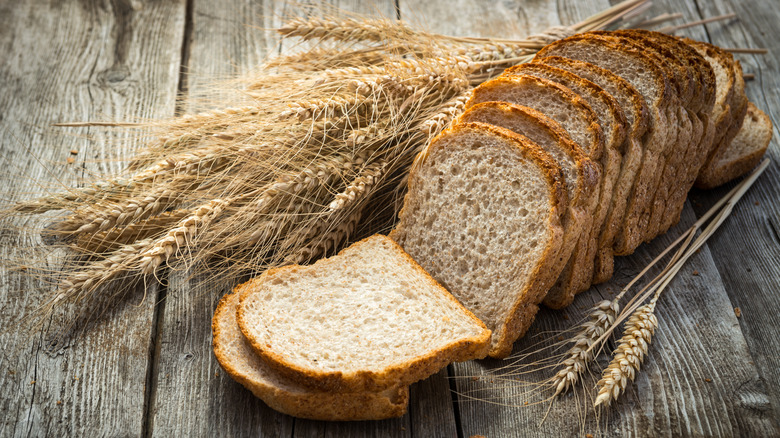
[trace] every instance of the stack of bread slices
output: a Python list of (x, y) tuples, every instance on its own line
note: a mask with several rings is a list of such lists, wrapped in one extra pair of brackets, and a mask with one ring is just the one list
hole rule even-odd
[(569, 305), (576, 294), (612, 277), (614, 255), (630, 255), (639, 245), (663, 233), (678, 221), (691, 186), (714, 187), (744, 174), (757, 164), (771, 140), (772, 126), (767, 116), (746, 100), (741, 66), (729, 53), (709, 44), (642, 30), (582, 33), (544, 47), (531, 63), (516, 66), (475, 89), (463, 115), (420, 154), (408, 177), (408, 193), (391, 238), (376, 235), (314, 265), (276, 268), (239, 287), (219, 304), (213, 323), (215, 354), (227, 372), (274, 408), (293, 415), (320, 419), (345, 420), (387, 418), (405, 412), (409, 384), (433, 373), (451, 361), (510, 355), (514, 341), (527, 331), (541, 303), (556, 309)]
[(242, 285), (221, 300), (213, 319), (213, 342), (216, 357), (228, 374), (276, 410), (299, 417), (324, 420), (369, 420), (400, 416), (406, 411), (410, 384), (427, 377), (452, 362), (486, 357), (491, 332), (416, 263), (393, 241), (385, 236), (375, 235), (354, 244), (337, 255), (308, 266), (289, 266), (270, 270)]
[[(745, 173), (757, 164), (771, 140), (772, 126), (767, 116), (747, 101), (741, 66), (729, 53), (713, 45), (644, 30), (582, 33), (553, 43), (540, 50), (532, 62), (507, 69), (502, 75), (477, 87), (458, 122), (434, 141), (410, 173), (409, 190), (397, 227), (390, 236), (493, 331), (490, 356), (503, 358), (511, 352), (512, 343), (528, 329), (540, 303), (556, 309), (569, 305), (576, 294), (612, 277), (614, 255), (630, 255), (639, 245), (663, 233), (678, 222), (690, 187), (715, 187)], [(554, 162), (553, 170), (527, 159), (520, 167), (535, 171), (537, 178), (510, 176), (495, 168), (484, 170), (485, 161), (494, 163), (490, 150), (509, 142), (540, 157), (537, 161)], [(529, 191), (544, 205), (530, 208), (525, 196)], [(521, 209), (518, 216), (507, 215), (505, 209)]]

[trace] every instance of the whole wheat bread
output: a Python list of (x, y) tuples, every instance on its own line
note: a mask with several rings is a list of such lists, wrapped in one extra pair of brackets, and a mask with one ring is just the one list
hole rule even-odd
[(224, 370), (234, 379), (275, 410), (292, 416), (310, 419), (334, 421), (377, 420), (401, 416), (406, 412), (409, 396), (408, 386), (395, 386), (379, 392), (339, 392), (314, 390), (294, 382), (278, 373), (266, 364), (254, 351), (239, 329), (236, 316), (239, 302), (240, 288), (222, 298), (217, 308), (212, 321), (213, 345), (216, 358)]
[(601, 179), (599, 167), (588, 158), (577, 144), (572, 141), (566, 132), (558, 123), (532, 108), (501, 102), (485, 102), (473, 106), (461, 115), (458, 122), (465, 123), (474, 122), (485, 123), (508, 129), (527, 138), (547, 151), (562, 169), (569, 199), (569, 205), (562, 223), (564, 231), (563, 242), (559, 257), (565, 263), (578, 258), (573, 253), (582, 233), (591, 229), (596, 207), (592, 201), (594, 191), (598, 189)]
[(506, 357), (511, 351), (513, 342), (528, 329), (546, 292), (564, 266), (559, 257), (563, 233), (561, 222), (568, 204), (561, 170), (550, 155), (528, 139), (505, 129), (481, 123), (464, 123), (455, 125), (434, 139), (409, 175), (409, 187), (397, 227), (391, 234), (412, 257), (493, 331), (490, 353), (492, 357)]
[[(613, 247), (616, 237), (623, 227), (625, 222), (626, 205), (641, 164), (643, 149), (643, 138), (649, 126), (649, 111), (643, 98), (629, 82), (609, 71), (586, 62), (555, 56), (535, 60), (536, 62), (566, 70), (595, 83), (616, 99), (624, 113), (628, 127), (619, 176), (613, 188), (613, 194), (604, 228), (600, 236), (594, 264), (593, 283), (600, 283), (608, 280), (613, 274)], [(558, 308), (568, 305), (568, 297), (557, 294), (549, 293), (544, 302), (549, 307)]]
[(731, 54), (713, 45), (707, 43), (687, 39), (683, 40), (702, 55), (711, 64), (716, 76), (717, 95), (713, 112), (715, 127), (715, 141), (706, 158), (695, 181), (696, 186), (702, 188), (717, 187), (720, 173), (715, 171), (719, 164), (722, 156), (740, 130), (747, 111), (747, 99), (744, 92), (744, 83), (741, 66), (738, 61), (734, 60)]
[[(570, 275), (577, 279), (576, 283), (569, 283), (570, 291), (561, 291), (565, 294), (574, 294), (588, 289), (592, 281), (595, 260), (599, 242), (599, 237), (604, 229), (610, 226), (606, 224), (607, 216), (614, 199), (613, 190), (619, 176), (626, 144), (627, 123), (624, 113), (615, 98), (606, 92), (599, 85), (565, 70), (541, 63), (530, 63), (515, 66), (505, 71), (503, 75), (529, 75), (547, 79), (564, 86), (585, 100), (594, 111), (604, 134), (605, 148), (601, 161), (603, 171), (601, 188), (598, 199), (595, 199), (596, 205), (591, 229), (585, 232), (590, 233), (585, 250), (583, 262), (566, 268), (563, 273), (564, 277)], [(557, 294), (557, 283), (550, 292)], [(568, 273), (567, 268), (579, 271)]]

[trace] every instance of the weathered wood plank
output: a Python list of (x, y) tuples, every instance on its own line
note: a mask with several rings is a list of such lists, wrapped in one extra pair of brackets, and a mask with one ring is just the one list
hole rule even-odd
[[(780, 300), (776, 297), (780, 286), (780, 211), (780, 156), (778, 124), (780, 120), (780, 48), (777, 43), (777, 24), (780, 19), (780, 10), (770, 3), (757, 1), (743, 2), (718, 0), (695, 2), (703, 15), (713, 16), (736, 12), (740, 20), (724, 23), (713, 23), (706, 26), (707, 35), (713, 44), (728, 47), (764, 47), (770, 51), (765, 55), (753, 55), (737, 54), (745, 72), (755, 74), (756, 80), (746, 82), (747, 97), (769, 115), (774, 124), (774, 137), (767, 153), (772, 162), (764, 174), (721, 230), (709, 243), (718, 270), (734, 307), (740, 307), (742, 315), (739, 322), (751, 352), (751, 357), (767, 387), (771, 411), (764, 407), (760, 410), (771, 418), (780, 419), (780, 339), (777, 334), (780, 323)], [(693, 191), (694, 208), (700, 215), (733, 185), (709, 191)]]
[[(5, 170), (0, 177), (3, 203), (52, 192), (83, 183), (89, 174), (118, 172), (131, 151), (114, 146), (127, 143), (138, 134), (87, 128), (65, 130), (50, 128), (51, 122), (105, 120), (129, 121), (173, 115), (184, 12), (183, 2), (144, 4), (126, 1), (68, 1), (58, 2), (32, 1), (28, 2), (5, 2), (0, 9), (0, 149)], [(12, 272), (4, 265), (0, 267), (0, 318), (5, 322), (0, 337), (2, 353), (0, 376), (0, 436), (102, 436), (120, 433), (130, 436), (142, 435), (145, 392), (156, 288), (148, 291), (148, 298), (139, 305), (142, 295), (136, 295), (95, 320), (83, 336), (55, 338), (62, 325), (55, 323), (32, 335), (14, 325), (27, 318), (41, 304), (47, 285)], [(42, 245), (40, 237), (29, 231), (16, 232), (14, 226), (30, 228), (40, 221), (30, 219), (4, 224), (0, 260), (23, 256), (23, 249)], [(67, 311), (54, 321), (74, 319), (77, 312)], [(65, 164), (71, 149), (78, 150), (74, 164)]]

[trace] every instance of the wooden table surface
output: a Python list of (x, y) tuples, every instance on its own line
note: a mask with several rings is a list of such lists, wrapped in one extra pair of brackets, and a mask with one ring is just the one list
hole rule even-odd
[[(657, 310), (660, 326), (641, 373), (624, 397), (597, 421), (590, 417), (581, 425), (577, 398), (565, 397), (553, 406), (545, 424), (538, 426), (547, 406), (510, 407), (525, 402), (519, 389), (468, 378), (503, 365), (499, 360), (456, 364), (412, 386), (409, 412), (401, 418), (380, 422), (328, 423), (296, 419), (273, 411), (222, 372), (211, 351), (210, 318), (223, 290), (197, 289), (186, 276), (174, 276), (166, 285), (149, 290), (146, 299), (132, 298), (100, 319), (96, 326), (77, 338), (55, 337), (56, 320), (34, 335), (15, 329), (14, 322), (29, 316), (42, 301), (45, 285), (3, 268), (0, 279), (0, 436), (361, 436), (435, 437), (569, 436), (600, 433), (613, 436), (780, 436), (780, 178), (778, 136), (780, 101), (780, 8), (766, 0), (658, 0), (654, 12), (681, 12), (687, 20), (736, 12), (740, 19), (689, 28), (680, 33), (726, 47), (766, 47), (768, 55), (735, 55), (755, 79), (747, 83), (747, 96), (775, 120), (775, 137), (768, 153), (773, 163), (710, 242), (684, 268), (661, 299)], [(189, 110), (176, 100), (177, 93), (198, 93), (214, 80), (250, 70), (270, 54), (285, 50), (272, 30), (288, 6), (270, 1), (138, 0), (4, 0), (0, 2), (0, 146), (2, 203), (25, 199), (60, 185), (77, 184), (87, 173), (118, 171), (131, 152), (134, 141), (126, 131), (97, 128), (51, 128), (52, 123), (65, 121), (154, 119)], [(446, 34), (521, 37), (558, 24), (571, 24), (609, 6), (609, 1), (549, 0), (431, 0), (418, 2), (409, 0), (335, 1), (340, 8), (410, 20), (430, 30)], [(565, 328), (595, 302), (611, 296), (664, 247), (728, 190), (731, 185), (710, 191), (692, 191), (680, 225), (631, 256), (618, 259), (615, 279), (580, 295), (572, 307), (560, 312), (542, 311), (533, 331)], [(22, 246), (34, 244), (36, 236), (0, 232), (2, 257), (18, 256)], [(493, 388), (482, 396), (499, 402), (471, 401), (459, 394), (478, 388)], [(75, 163), (65, 164), (72, 148), (78, 150)], [(518, 349), (531, 342), (520, 340)]]

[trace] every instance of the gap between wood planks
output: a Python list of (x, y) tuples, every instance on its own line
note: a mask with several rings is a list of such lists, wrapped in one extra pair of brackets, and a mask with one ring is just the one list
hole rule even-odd
[[(152, 322), (153, 326), (150, 335), (150, 339), (146, 380), (144, 395), (142, 426), (141, 435), (145, 437), (151, 437), (154, 425), (154, 407), (156, 400), (162, 334), (168, 284), (160, 283), (155, 301)], [(178, 95), (174, 110), (174, 116), (182, 115), (184, 111), (184, 98), (188, 91), (188, 72), (194, 24), (193, 12), (194, 8), (194, 0), (185, 0), (185, 18), (183, 40), (181, 45), (179, 73), (177, 87)]]

